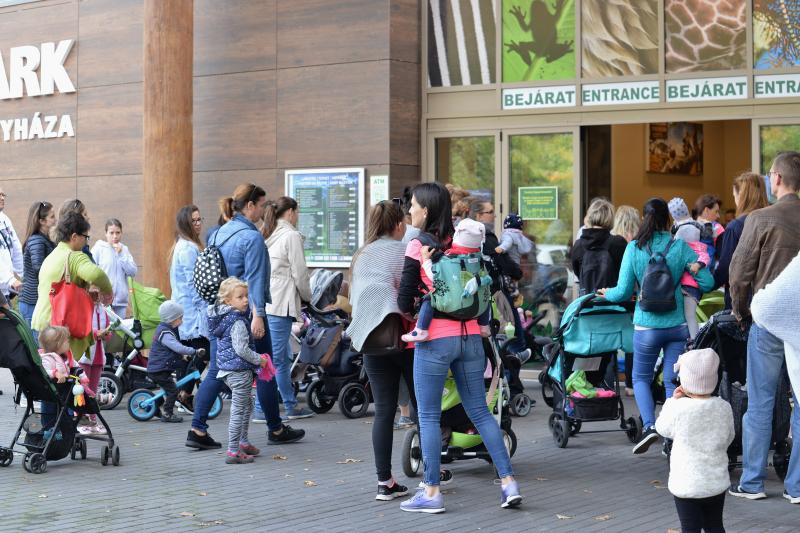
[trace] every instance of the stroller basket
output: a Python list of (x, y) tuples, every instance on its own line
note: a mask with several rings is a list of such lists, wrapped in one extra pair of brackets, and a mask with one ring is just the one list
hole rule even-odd
[(584, 421), (603, 420), (613, 420), (619, 417), (619, 403), (617, 395), (612, 397), (592, 398), (578, 398), (570, 397), (571, 402), (574, 410), (574, 418)]

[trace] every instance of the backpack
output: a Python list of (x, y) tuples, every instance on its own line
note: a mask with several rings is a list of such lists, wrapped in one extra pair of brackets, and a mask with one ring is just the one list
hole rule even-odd
[(638, 299), (640, 309), (647, 312), (662, 313), (673, 311), (678, 307), (675, 297), (676, 284), (666, 261), (666, 257), (674, 241), (671, 238), (663, 252), (652, 252), (649, 242), (645, 249), (650, 257), (641, 282)]
[(672, 228), (672, 233), (674, 236), (679, 228), (685, 225), (691, 225), (697, 228), (700, 234), (699, 238), (699, 242), (706, 245), (709, 258), (709, 264), (707, 266), (712, 273), (715, 268), (716, 263), (715, 259), (716, 251), (714, 232), (714, 225), (710, 222), (701, 223), (695, 220), (690, 220)]
[[(233, 233), (229, 236), (219, 245), (211, 244), (199, 254), (193, 272), (193, 283), (196, 290), (202, 299), (210, 303), (214, 303), (217, 297), (218, 291), (222, 281), (228, 277), (227, 270), (221, 253), (219, 248), (232, 237), (247, 228), (243, 228)], [(219, 231), (213, 237), (215, 242)]]
[[(491, 280), (484, 267), (481, 251), (467, 254), (442, 255), (440, 259), (432, 265), (433, 277), (433, 292), (431, 298), (433, 309), (450, 318), (464, 321), (476, 318), (485, 312), (491, 301)], [(478, 290), (472, 294), (465, 290), (467, 283), (474, 279)]]
[(609, 249), (610, 237), (603, 244), (600, 248), (590, 249), (585, 250), (581, 263), (579, 280), (580, 294), (581, 296), (592, 293), (602, 288), (609, 287), (614, 285), (614, 264)]

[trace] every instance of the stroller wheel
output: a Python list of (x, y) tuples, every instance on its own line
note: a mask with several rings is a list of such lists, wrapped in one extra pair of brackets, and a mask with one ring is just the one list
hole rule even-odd
[(153, 392), (147, 389), (138, 389), (129, 395), (128, 406), (129, 413), (136, 421), (146, 421), (151, 419), (156, 413), (157, 407), (155, 402), (145, 404), (144, 402), (156, 396)]
[(13, 461), (13, 451), (8, 448), (0, 448), (0, 467), (6, 467), (10, 465)]
[(311, 410), (318, 414), (327, 413), (333, 406), (336, 401), (323, 398), (323, 381), (313, 381), (308, 387), (306, 391), (307, 404)]
[(582, 424), (581, 420), (570, 420), (569, 423), (570, 429), (570, 433), (569, 431), (570, 436), (574, 436), (578, 434), (581, 430)]
[(28, 463), (29, 468), (28, 471), (34, 474), (44, 474), (47, 470), (47, 463), (46, 459), (44, 455), (40, 453), (35, 453), (30, 456)]
[(509, 455), (509, 457), (513, 457), (516, 451), (517, 445), (517, 439), (515, 433), (510, 428), (506, 431), (505, 429), (503, 432), (503, 441), (507, 451)]
[(551, 429), (554, 440), (556, 444), (559, 448), (566, 448), (570, 434), (570, 427), (568, 421), (561, 419), (560, 415), (555, 415)]
[(345, 385), (341, 390), (338, 399), (340, 411), (347, 417), (353, 419), (365, 416), (369, 407), (370, 401), (369, 395), (364, 386), (356, 381)]
[(33, 454), (31, 452), (27, 452), (24, 456), (23, 461), (23, 467), (25, 471), (30, 473), (31, 471), (30, 463), (30, 459)]
[(80, 439), (79, 450), (81, 459), (84, 460), (86, 459), (88, 454), (88, 450), (87, 443), (85, 439)]
[(113, 467), (114, 466), (119, 466), (120, 464), (120, 454), (119, 447), (115, 445), (114, 445), (110, 451), (111, 459)]
[(107, 465), (111, 454), (108, 446), (107, 445), (103, 445), (101, 449), (100, 461), (103, 466)]
[(221, 394), (219, 394), (215, 399), (209, 412), (207, 418), (210, 419), (214, 419), (218, 417), (222, 410), (223, 402)]
[(113, 372), (107, 371), (103, 371), (98, 384), (98, 398), (102, 393), (105, 398), (109, 398), (107, 402), (100, 405), (100, 409), (105, 410), (114, 409), (121, 401), (125, 391), (123, 383)]
[(552, 385), (549, 380), (546, 376), (543, 370), (540, 374), (539, 379), (541, 386), (542, 396), (544, 401), (547, 406), (552, 408), (554, 403), (553, 398), (553, 389)]
[(415, 427), (407, 431), (404, 438), (402, 453), (403, 470), (406, 476), (410, 477), (414, 477), (418, 476), (422, 463), (422, 456), (418, 430)]
[(641, 439), (642, 431), (642, 421), (637, 417), (629, 417), (627, 420), (627, 427), (626, 431), (628, 438), (631, 443), (637, 443)]
[(530, 413), (532, 406), (531, 398), (526, 393), (520, 393), (515, 395), (511, 398), (510, 405), (511, 414), (520, 417), (525, 417)]

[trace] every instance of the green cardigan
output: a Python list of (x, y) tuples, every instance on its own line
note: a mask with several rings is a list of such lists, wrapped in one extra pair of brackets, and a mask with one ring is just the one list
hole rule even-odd
[[(95, 285), (104, 293), (110, 293), (113, 289), (107, 276), (101, 268), (93, 263), (83, 251), (74, 252), (65, 242), (60, 242), (56, 247), (44, 260), (39, 273), (38, 299), (32, 318), (32, 330), (39, 332), (49, 325), (52, 311), (49, 295), (52, 283), (59, 281), (63, 278), (65, 263), (68, 259), (69, 269), (71, 280), (81, 286)], [(82, 339), (71, 338), (70, 346), (76, 362), (86, 351), (92, 343), (92, 334)]]
[[(663, 313), (654, 313), (642, 311), (637, 302), (633, 320), (634, 324), (641, 327), (663, 329), (679, 326), (686, 323), (683, 306), (683, 295), (677, 282), (685, 271), (687, 264), (698, 261), (697, 255), (683, 240), (675, 240), (666, 258), (667, 264), (676, 283), (675, 296), (677, 305), (674, 311)], [(629, 243), (624, 254), (618, 279), (617, 286), (608, 290), (605, 295), (606, 299), (613, 302), (622, 302), (630, 300), (633, 294), (635, 283), (641, 284), (642, 279), (650, 257), (646, 250), (638, 248), (636, 240)], [(699, 271), (695, 277), (702, 293), (707, 292), (713, 288), (713, 278), (708, 269), (704, 268)], [(669, 232), (656, 232), (649, 243), (653, 251), (663, 251), (672, 237)]]

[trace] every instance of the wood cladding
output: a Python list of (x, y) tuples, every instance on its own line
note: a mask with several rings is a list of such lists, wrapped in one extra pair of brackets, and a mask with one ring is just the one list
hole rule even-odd
[(143, 33), (143, 0), (82, 0), (79, 5), (80, 26), (77, 38), (79, 47), (78, 59), (81, 66), (76, 86), (80, 88), (136, 82), (143, 81), (142, 53)]

